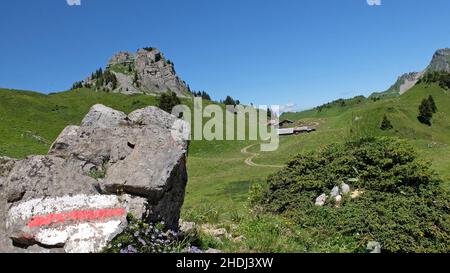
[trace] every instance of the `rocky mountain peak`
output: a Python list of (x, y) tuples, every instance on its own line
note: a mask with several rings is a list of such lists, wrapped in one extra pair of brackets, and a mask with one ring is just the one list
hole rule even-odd
[(441, 71), (450, 72), (450, 48), (443, 48), (445, 49), (440, 49), (436, 51), (429, 66), (428, 65), (427, 71)]
[(148, 94), (160, 94), (169, 91), (175, 92), (177, 96), (184, 97), (189, 96), (188, 89), (186, 83), (178, 77), (173, 64), (170, 60), (166, 59), (163, 53), (157, 48), (148, 47), (139, 49), (135, 54), (130, 52), (120, 52), (116, 54), (110, 59), (104, 72), (100, 70), (92, 74), (91, 76), (81, 83), (81, 86), (93, 88), (105, 91), (129, 94), (137, 94), (141, 93)]

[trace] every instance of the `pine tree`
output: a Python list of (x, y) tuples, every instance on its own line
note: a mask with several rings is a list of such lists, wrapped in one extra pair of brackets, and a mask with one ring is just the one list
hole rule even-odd
[(136, 71), (135, 71), (133, 80), (133, 84), (138, 88), (140, 87), (139, 78), (139, 77)]
[(272, 112), (270, 107), (268, 107), (267, 110), (267, 116), (270, 120), (272, 117)]
[(160, 98), (159, 107), (159, 108), (169, 113), (171, 113), (174, 107), (181, 104), (181, 102), (179, 98), (177, 96), (175, 92), (170, 91), (166, 93), (163, 93)]
[(431, 126), (431, 120), (433, 116), (433, 110), (429, 100), (428, 99), (424, 99), (419, 107), (419, 113), (418, 120), (422, 123)]
[(391, 122), (388, 118), (386, 114), (385, 114), (381, 123), (380, 128), (382, 130), (389, 130), (393, 129), (393, 126)]
[(211, 99), (210, 95), (205, 92), (206, 91), (202, 91), (201, 94), (201, 96), (203, 99), (211, 101)]
[(230, 96), (227, 96), (224, 102), (225, 105), (231, 105), (235, 106), (236, 104), (235, 100)]
[(432, 111), (434, 112), (432, 113), (437, 113), (438, 110), (433, 97), (431, 94), (428, 98), (429, 103)]

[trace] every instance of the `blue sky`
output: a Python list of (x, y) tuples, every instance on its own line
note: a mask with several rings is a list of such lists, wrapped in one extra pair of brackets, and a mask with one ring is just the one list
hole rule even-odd
[(158, 47), (174, 62), (178, 73), (194, 90), (206, 90), (216, 99), (222, 99), (229, 94), (245, 103), (266, 104), (279, 104), (294, 103), (302, 110), (334, 99), (385, 90), (401, 73), (424, 69), (437, 48), (450, 47), (450, 0), (382, 0), (382, 6), (369, 6), (365, 0), (126, 0), (81, 0), (81, 6), (68, 6), (65, 0), (2, 0), (0, 4), (0, 87), (40, 91), (44, 93), (67, 90), (74, 81), (83, 79), (98, 67), (105, 65), (110, 57), (117, 51), (132, 51), (145, 46)]

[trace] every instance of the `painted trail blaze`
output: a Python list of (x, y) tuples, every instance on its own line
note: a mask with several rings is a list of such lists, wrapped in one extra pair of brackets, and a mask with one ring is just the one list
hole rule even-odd
[(122, 216), (126, 214), (126, 210), (122, 208), (117, 208), (113, 209), (109, 209), (87, 210), (81, 210), (66, 212), (56, 213), (39, 216), (33, 217), (28, 223), (28, 228), (42, 227), (49, 226), (53, 224), (58, 224), (70, 222), (81, 222), (88, 221), (103, 220), (111, 218), (116, 217)]

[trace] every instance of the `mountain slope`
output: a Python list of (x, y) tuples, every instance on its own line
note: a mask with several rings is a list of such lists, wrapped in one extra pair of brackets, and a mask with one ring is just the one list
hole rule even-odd
[(440, 49), (435, 52), (430, 63), (424, 71), (420, 72), (412, 72), (404, 74), (398, 78), (395, 84), (393, 84), (387, 91), (372, 94), (371, 97), (382, 98), (390, 97), (394, 97), (405, 93), (411, 89), (425, 74), (432, 72), (450, 72), (450, 48), (443, 48), (445, 49)]

